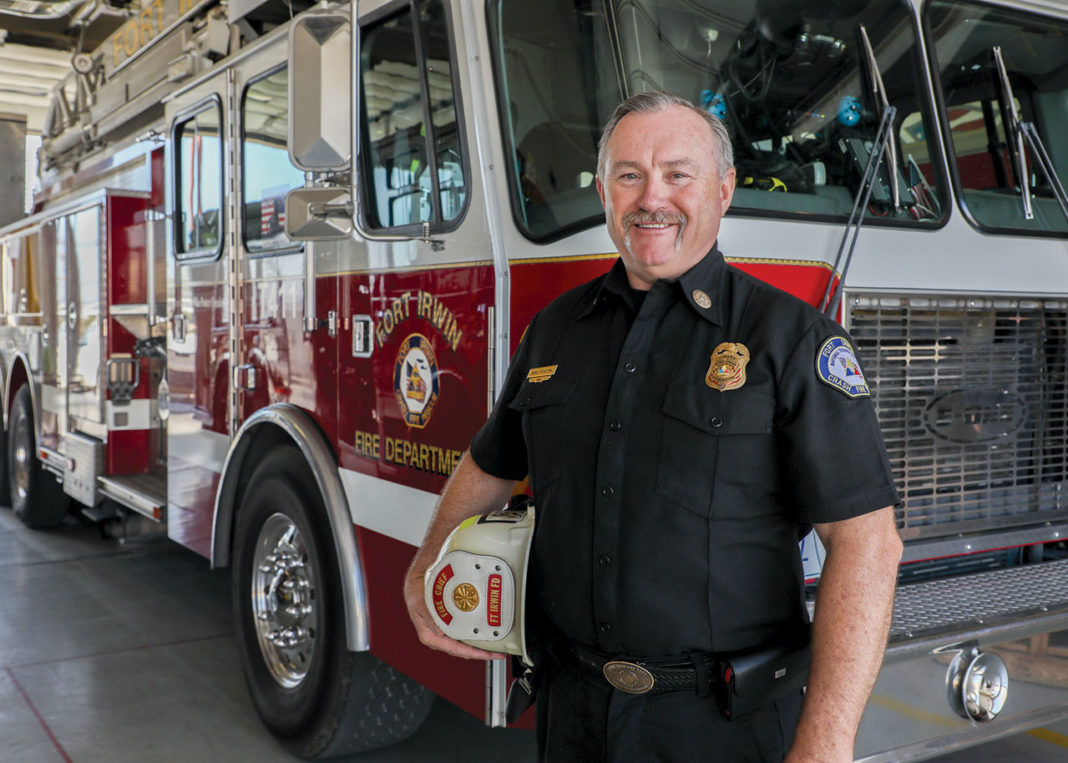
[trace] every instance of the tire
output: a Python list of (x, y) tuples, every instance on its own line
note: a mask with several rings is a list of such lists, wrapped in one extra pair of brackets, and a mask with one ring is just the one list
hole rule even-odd
[(7, 468), (9, 479), (11, 507), (24, 524), (33, 529), (46, 529), (56, 527), (62, 522), (72, 501), (53, 476), (42, 467), (37, 457), (37, 446), (31, 396), (28, 385), (23, 385), (16, 394), (12, 405), (7, 435)]
[(10, 490), (8, 456), (8, 428), (0, 428), (0, 504), (10, 508)]
[(232, 604), (245, 679), (254, 705), (264, 724), (289, 752), (305, 758), (331, 757), (389, 745), (410, 736), (424, 722), (434, 694), (366, 652), (351, 652), (346, 648), (344, 611), (338, 562), (318, 487), (298, 452), (290, 448), (279, 448), (269, 452), (256, 469), (243, 496), (237, 518), (232, 573)]

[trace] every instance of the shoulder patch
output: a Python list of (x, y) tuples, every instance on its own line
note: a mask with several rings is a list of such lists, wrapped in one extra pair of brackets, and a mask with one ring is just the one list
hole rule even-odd
[(845, 338), (840, 336), (833, 336), (822, 344), (816, 358), (816, 373), (820, 380), (851, 398), (870, 397), (870, 390), (863, 375), (853, 348)]

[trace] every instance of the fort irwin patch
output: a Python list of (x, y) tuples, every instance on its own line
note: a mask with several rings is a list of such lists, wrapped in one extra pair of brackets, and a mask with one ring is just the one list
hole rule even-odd
[(816, 357), (816, 371), (820, 380), (851, 398), (870, 397), (870, 390), (860, 368), (854, 349), (844, 337), (834, 335), (823, 343)]

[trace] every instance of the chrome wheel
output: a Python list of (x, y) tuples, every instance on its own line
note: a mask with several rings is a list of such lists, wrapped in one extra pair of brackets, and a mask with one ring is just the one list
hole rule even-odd
[(273, 513), (263, 524), (258, 535), (252, 560), (251, 597), (253, 621), (260, 650), (272, 678), (284, 688), (295, 688), (305, 679), (316, 647), (316, 572), (311, 563), (304, 539), (295, 523), (283, 513)]
[(64, 493), (61, 485), (51, 474), (44, 470), (37, 456), (34, 410), (29, 385), (23, 384), (12, 399), (6, 451), (7, 470), (10, 504), (16, 516), (28, 527), (35, 529), (46, 529), (55, 527), (62, 523), (70, 503), (70, 497)]
[(350, 652), (346, 644), (345, 606), (341, 583), (342, 572), (318, 484), (299, 451), (282, 445), (260, 455), (240, 501), (233, 542), (231, 599), (243, 672), (256, 713), (286, 749), (302, 758), (325, 758), (387, 745), (405, 738), (418, 728), (431, 708), (433, 693), (367, 652)]
[(30, 482), (32, 478), (32, 461), (35, 457), (32, 446), (32, 436), (30, 420), (23, 416), (17, 416), (12, 423), (14, 428), (12, 458), (11, 462), (12, 470), (12, 486), (18, 499), (25, 500), (30, 490)]

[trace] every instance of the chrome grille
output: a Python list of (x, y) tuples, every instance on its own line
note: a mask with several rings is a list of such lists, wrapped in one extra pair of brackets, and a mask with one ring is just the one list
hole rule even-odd
[(903, 539), (929, 538), (1042, 523), (1068, 516), (1064, 493), (1068, 472), (1068, 305), (1066, 301), (913, 296), (889, 294), (850, 296), (848, 322), (869, 381), (903, 506), (897, 510), (897, 523)]

